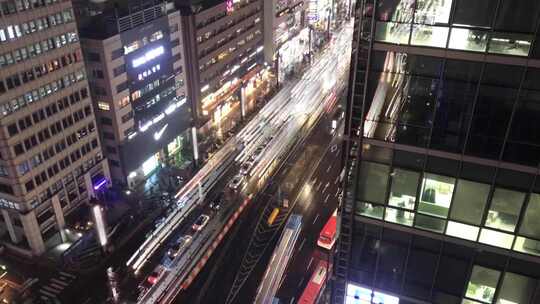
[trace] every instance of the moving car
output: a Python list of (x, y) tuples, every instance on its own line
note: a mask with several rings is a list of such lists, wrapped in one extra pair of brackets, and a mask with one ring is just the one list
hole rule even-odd
[(196, 231), (199, 231), (203, 229), (207, 224), (210, 218), (208, 215), (202, 214), (195, 222), (192, 226), (192, 229)]
[(265, 146), (261, 145), (262, 146), (258, 146), (255, 150), (251, 156), (251, 159), (254, 160), (258, 159), (262, 153), (265, 148)]
[(164, 272), (164, 268), (160, 265), (158, 265), (154, 270), (147, 278), (147, 282), (153, 285), (157, 282), (163, 273)]
[(175, 244), (171, 246), (167, 252), (167, 255), (172, 259), (176, 258), (181, 251), (191, 242), (192, 238), (193, 237), (189, 235), (185, 235), (178, 239), (178, 240)]
[(231, 189), (236, 190), (240, 187), (245, 178), (245, 176), (240, 174), (234, 177), (229, 184), (229, 186)]
[(216, 210), (216, 211), (220, 209), (222, 204), (222, 201), (218, 199), (214, 200), (214, 201), (210, 203), (209, 207), (214, 210)]
[(249, 171), (250, 171), (254, 164), (255, 163), (251, 160), (249, 160), (247, 161), (241, 165), (240, 170), (240, 174), (245, 175), (249, 175)]

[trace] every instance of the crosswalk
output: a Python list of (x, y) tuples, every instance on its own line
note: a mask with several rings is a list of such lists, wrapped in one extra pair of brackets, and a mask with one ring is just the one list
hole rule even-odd
[(72, 274), (63, 271), (59, 271), (44, 284), (40, 287), (38, 292), (39, 294), (38, 298), (39, 304), (62, 304), (61, 297), (62, 292), (70, 286), (76, 278), (76, 276)]

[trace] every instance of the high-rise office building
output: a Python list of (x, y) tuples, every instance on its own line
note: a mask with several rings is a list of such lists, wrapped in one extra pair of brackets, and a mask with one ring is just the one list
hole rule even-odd
[(219, 136), (236, 125), (249, 111), (253, 109), (259, 97), (269, 90), (271, 83), (270, 67), (264, 65), (263, 50), (263, 0), (236, 0), (216, 1), (192, 0), (190, 1), (175, 1), (182, 15), (182, 31), (186, 61), (186, 84), (188, 95), (192, 103), (195, 122), (200, 134), (205, 137), (210, 134)]
[(540, 151), (540, 2), (527, 0), (358, 0), (355, 7), (355, 27), (345, 130), (345, 155), (346, 177), (344, 198), (341, 206), (340, 237), (336, 248), (334, 302), (339, 303), (540, 303), (540, 181), (539, 177)]
[(83, 48), (89, 80), (105, 155), (109, 162), (113, 179), (119, 184), (133, 186), (142, 182), (162, 165), (169, 165), (181, 168), (192, 160), (192, 115), (185, 88), (185, 57), (183, 53), (182, 30), (180, 12), (175, 9), (174, 3), (165, 1), (111, 1), (96, 4), (85, 1), (75, 2), (81, 33), (81, 44)]
[(10, 0), (0, 2), (0, 146), (0, 203), (2, 215), (0, 225), (3, 236), (2, 243), (14, 251), (27, 256), (40, 255), (48, 249), (64, 241), (65, 236), (64, 229), (70, 213), (86, 202), (110, 180), (107, 163), (103, 161), (87, 79), (71, 2), (64, 0)]

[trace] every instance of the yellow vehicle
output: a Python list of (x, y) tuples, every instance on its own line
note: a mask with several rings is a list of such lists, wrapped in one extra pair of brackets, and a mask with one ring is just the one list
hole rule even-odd
[(279, 208), (275, 208), (272, 212), (268, 218), (267, 223), (270, 227), (272, 225), (279, 213)]

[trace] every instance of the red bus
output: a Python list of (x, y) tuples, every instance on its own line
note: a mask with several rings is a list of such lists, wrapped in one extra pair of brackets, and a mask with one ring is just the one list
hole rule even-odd
[(321, 247), (326, 249), (331, 250), (336, 240), (337, 213), (337, 208), (323, 228), (321, 232), (317, 241), (317, 245)]
[(300, 304), (314, 304), (316, 303), (326, 281), (328, 264), (325, 260), (320, 260), (318, 264), (307, 285), (297, 303)]

